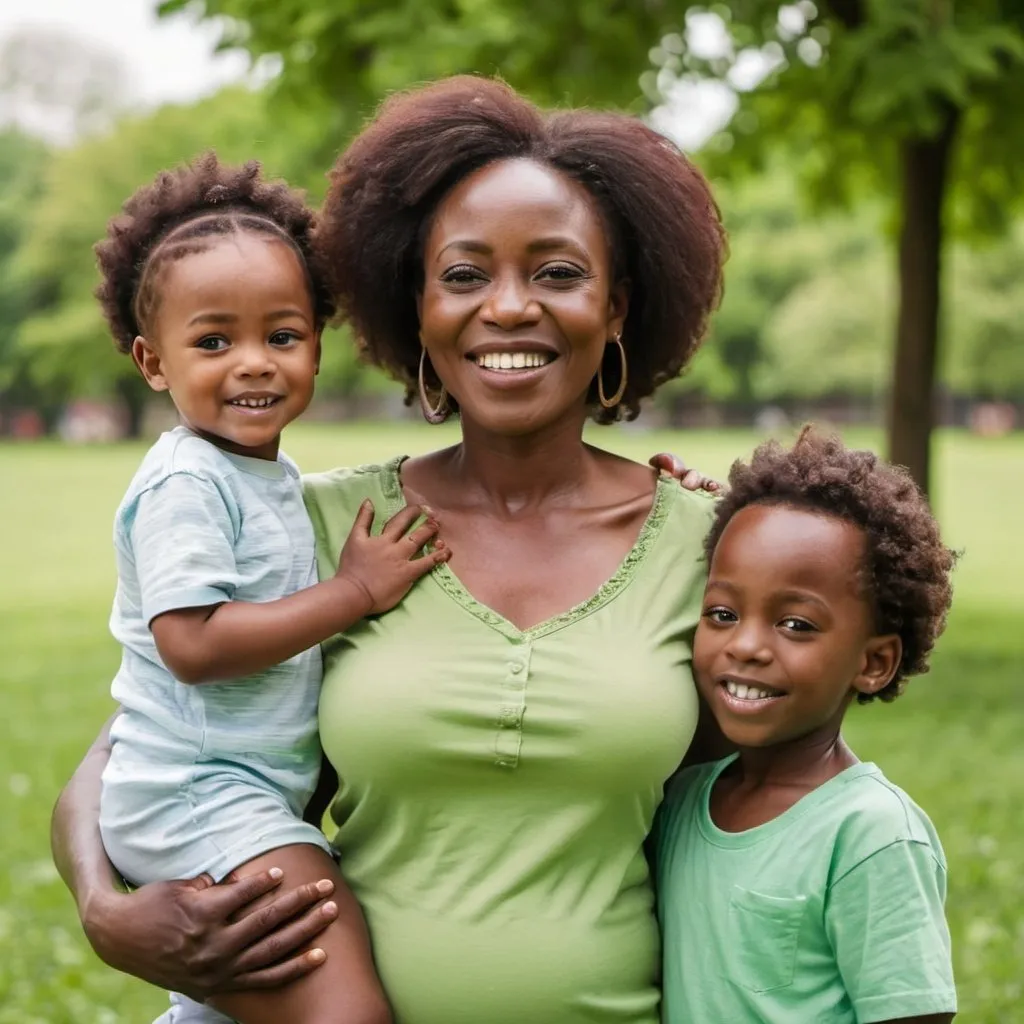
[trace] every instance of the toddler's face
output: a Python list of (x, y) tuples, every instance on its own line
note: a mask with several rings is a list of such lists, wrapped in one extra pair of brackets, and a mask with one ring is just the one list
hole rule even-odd
[(780, 505), (751, 505), (739, 511), (728, 523), (714, 553), (695, 643), (694, 667), (699, 687), (727, 737), (739, 746), (760, 747), (785, 743), (837, 725), (856, 690), (877, 691), (892, 675), (892, 639), (873, 636), (872, 612), (861, 586), (865, 539), (859, 528), (840, 519)]
[(133, 353), (152, 387), (169, 391), (185, 424), (223, 449), (251, 457), (275, 459), (282, 429), (305, 410), (311, 400), (320, 347), (309, 288), (301, 262), (286, 243), (251, 234), (231, 235), (208, 249), (186, 255), (162, 269), (150, 337), (138, 339)]

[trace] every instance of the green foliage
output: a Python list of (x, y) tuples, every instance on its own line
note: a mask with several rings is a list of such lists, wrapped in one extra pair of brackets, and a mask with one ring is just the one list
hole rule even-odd
[[(355, 114), (366, 115), (386, 93), (417, 82), (460, 72), (500, 75), (544, 103), (572, 102), (642, 108), (638, 78), (647, 65), (648, 49), (659, 36), (663, 16), (660, 3), (623, 3), (619, 0), (590, 0), (586, 3), (551, 3), (546, 0), (322, 0), (166, 0), (158, 8), (163, 15), (184, 11), (202, 18), (222, 18), (222, 46), (242, 46), (255, 57), (280, 57), (286, 70), (281, 84), (294, 97), (324, 96)], [(350, 132), (359, 123), (353, 116), (342, 127)]]

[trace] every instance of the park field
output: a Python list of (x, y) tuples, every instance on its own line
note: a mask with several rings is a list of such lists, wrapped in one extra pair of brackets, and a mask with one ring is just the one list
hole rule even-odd
[[(144, 1024), (162, 1010), (164, 995), (102, 966), (81, 937), (72, 902), (50, 864), (48, 818), (57, 793), (111, 708), (108, 689), (119, 655), (106, 626), (114, 585), (111, 526), (113, 512), (143, 452), (142, 445), (77, 448), (44, 442), (0, 447), (0, 631), (4, 661), (0, 686), (8, 722), (0, 752), (0, 819), (3, 823), (3, 869), (0, 873), (0, 1024)], [(847, 734), (862, 758), (876, 761), (930, 813), (943, 839), (950, 867), (949, 908), (963, 1021), (973, 1024), (1024, 1023), (1024, 546), (1020, 540), (1024, 502), (1024, 435), (991, 441), (945, 432), (936, 443), (936, 503), (948, 543), (962, 551), (953, 617), (928, 676), (913, 681), (906, 696), (892, 705), (853, 709)], [(294, 427), (286, 439), (289, 451), (307, 471), (363, 463), (435, 447), (456, 436), (451, 429), (394, 424)], [(673, 450), (707, 473), (722, 476), (733, 458), (748, 454), (757, 439), (752, 432), (650, 433), (623, 429), (593, 432), (592, 440), (641, 459), (659, 450)], [(871, 444), (875, 434), (854, 434), (857, 443)]]

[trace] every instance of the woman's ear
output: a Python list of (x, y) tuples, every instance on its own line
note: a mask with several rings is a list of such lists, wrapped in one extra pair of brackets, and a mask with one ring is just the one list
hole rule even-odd
[(156, 348), (142, 336), (136, 336), (132, 344), (131, 355), (134, 362), (153, 391), (169, 391), (169, 385), (162, 371), (160, 356)]
[(627, 280), (623, 280), (613, 286), (609, 294), (608, 317), (608, 328), (607, 337), (611, 338), (622, 335), (624, 324), (628, 315), (630, 294), (630, 284)]
[(891, 682), (897, 671), (902, 657), (902, 642), (897, 633), (869, 638), (865, 647), (861, 669), (853, 683), (853, 688), (860, 693), (870, 695), (877, 694)]

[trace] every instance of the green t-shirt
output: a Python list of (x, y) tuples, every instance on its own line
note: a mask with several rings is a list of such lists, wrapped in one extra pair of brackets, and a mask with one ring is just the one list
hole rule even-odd
[[(682, 760), (693, 734), (699, 705), (690, 671), (691, 643), (700, 613), (706, 571), (701, 546), (714, 506), (710, 499), (663, 479), (639, 538), (616, 572), (589, 600), (524, 631), (473, 598), (447, 564), (418, 581), (395, 610), (363, 620), (326, 645), (320, 713), (321, 743), (339, 773), (340, 787), (333, 809), (342, 871), (366, 914), (376, 964), (399, 1024), (658, 1024), (660, 954), (651, 880), (643, 847), (666, 781)], [(306, 478), (306, 496), (317, 540), (322, 578), (333, 571), (362, 499), (373, 499), (378, 527), (403, 505), (399, 459), (385, 465)], [(496, 527), (492, 544), (505, 543)]]
[(658, 901), (664, 952), (663, 1021), (667, 1024), (860, 1024), (956, 1010), (948, 928), (945, 921), (946, 865), (940, 842), (927, 815), (871, 763), (856, 764), (812, 792), (779, 817), (759, 827), (733, 834), (717, 828), (709, 814), (709, 796), (715, 780), (734, 757), (685, 771), (673, 784), (659, 815), (657, 830)]

